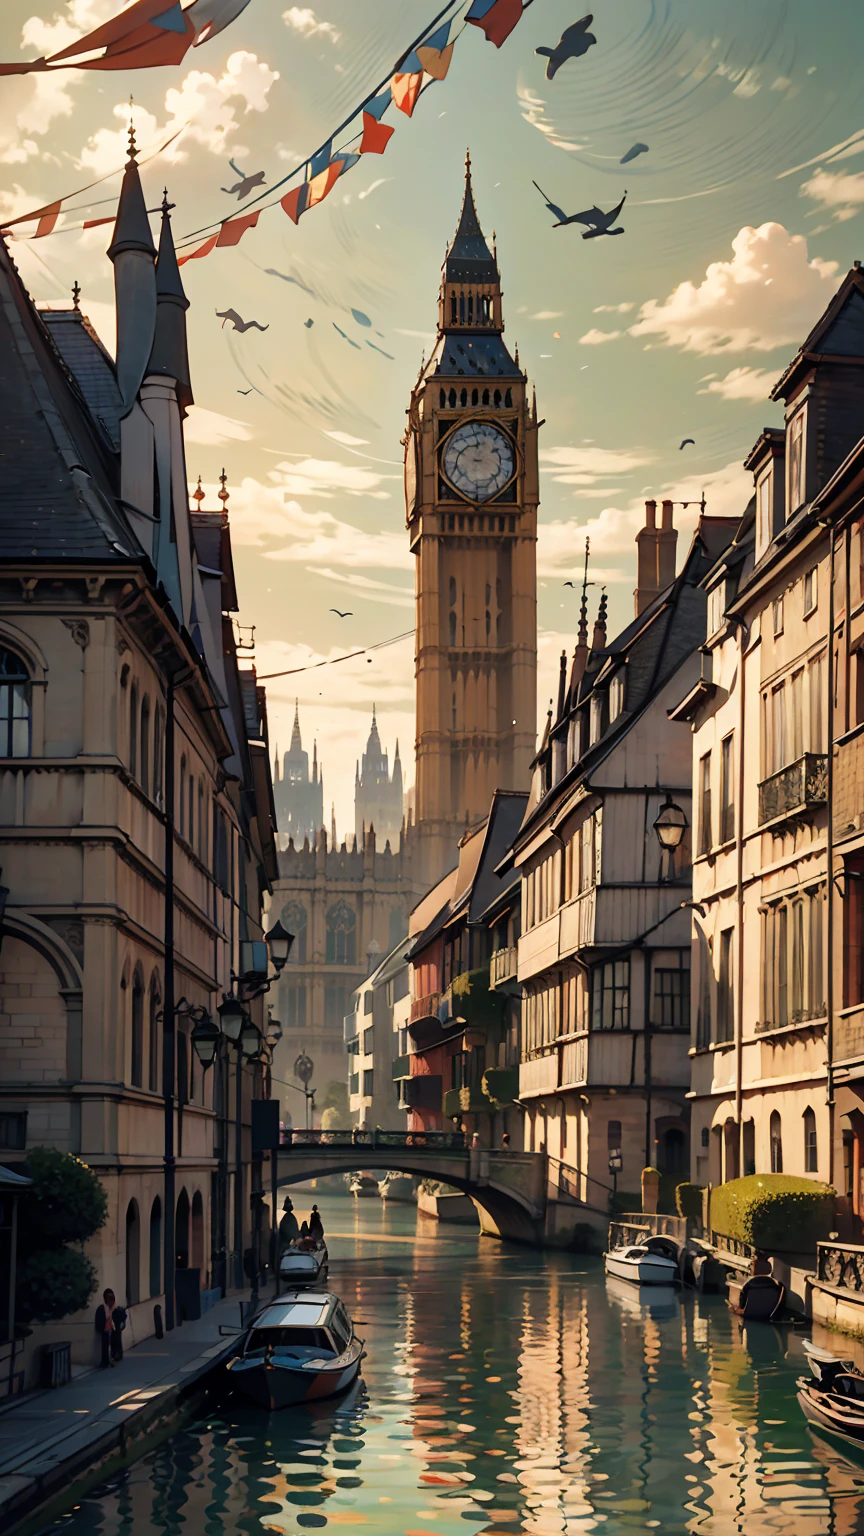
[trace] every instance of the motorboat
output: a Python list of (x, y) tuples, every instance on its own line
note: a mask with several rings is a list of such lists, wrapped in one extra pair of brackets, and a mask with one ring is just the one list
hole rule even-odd
[(375, 1197), (379, 1196), (379, 1186), (375, 1178), (368, 1174), (361, 1174), (354, 1175), (349, 1186), (350, 1193), (356, 1198)]
[(604, 1256), (606, 1273), (618, 1279), (625, 1280), (638, 1285), (677, 1285), (680, 1281), (679, 1265), (676, 1243), (662, 1235), (648, 1236), (642, 1243), (623, 1246), (609, 1250)]
[(254, 1401), (271, 1410), (332, 1397), (349, 1386), (357, 1376), (365, 1352), (340, 1299), (330, 1292), (291, 1290), (264, 1305), (246, 1329), (237, 1355), (227, 1363), (231, 1385)]
[(672, 1318), (680, 1314), (680, 1290), (671, 1284), (654, 1284), (647, 1290), (638, 1289), (628, 1282), (607, 1274), (605, 1284), (607, 1298), (623, 1313), (632, 1317), (651, 1318), (659, 1321)]
[(296, 1240), (282, 1251), (279, 1263), (279, 1283), (295, 1287), (317, 1284), (319, 1277), (325, 1278), (329, 1262), (329, 1256), (325, 1241), (301, 1238)]
[(798, 1403), (811, 1426), (827, 1431), (864, 1450), (864, 1375), (850, 1360), (843, 1360), (805, 1342), (804, 1346), (811, 1372), (811, 1378), (803, 1377), (798, 1380)]

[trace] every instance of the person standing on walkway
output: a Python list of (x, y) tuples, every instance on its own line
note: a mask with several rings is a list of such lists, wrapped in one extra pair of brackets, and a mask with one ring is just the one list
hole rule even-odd
[(95, 1328), (101, 1339), (101, 1368), (105, 1369), (117, 1364), (123, 1359), (122, 1337), (121, 1330), (125, 1323), (126, 1316), (125, 1309), (117, 1306), (114, 1292), (110, 1288), (103, 1291), (103, 1303), (96, 1309)]
[(324, 1235), (323, 1224), (317, 1204), (313, 1204), (312, 1210), (309, 1221), (309, 1235), (314, 1241), (319, 1242), (323, 1241)]

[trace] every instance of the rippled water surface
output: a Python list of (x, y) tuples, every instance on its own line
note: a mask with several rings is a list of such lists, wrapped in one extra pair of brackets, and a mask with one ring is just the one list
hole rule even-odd
[(746, 1343), (721, 1298), (660, 1297), (605, 1278), (599, 1261), (504, 1247), (464, 1229), (417, 1221), (412, 1207), (320, 1196), (331, 1255), (330, 1284), (345, 1300), (368, 1344), (362, 1379), (347, 1397), (309, 1409), (267, 1413), (235, 1397), (95, 1492), (50, 1531), (79, 1536), (193, 1532), (202, 1536), (356, 1528), (385, 1536), (459, 1536), (480, 1533), (671, 1532), (819, 1535), (864, 1532), (864, 1471), (810, 1434), (797, 1407), (794, 1384), (803, 1367), (801, 1341), (787, 1329), (749, 1328)]

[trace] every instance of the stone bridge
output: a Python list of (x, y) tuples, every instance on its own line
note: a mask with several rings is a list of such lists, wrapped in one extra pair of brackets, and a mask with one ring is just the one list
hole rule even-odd
[(593, 1204), (582, 1176), (544, 1154), (471, 1148), (463, 1132), (407, 1133), (383, 1131), (293, 1131), (286, 1134), (278, 1151), (277, 1184), (285, 1186), (330, 1174), (359, 1172), (382, 1173), (389, 1170), (440, 1181), (466, 1193), (474, 1201), (483, 1234), (540, 1246), (547, 1244), (565, 1245), (574, 1225), (586, 1221), (605, 1230), (608, 1219), (605, 1197), (597, 1193)]

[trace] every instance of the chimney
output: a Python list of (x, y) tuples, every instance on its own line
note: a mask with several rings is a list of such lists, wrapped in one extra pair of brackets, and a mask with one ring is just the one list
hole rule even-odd
[(658, 530), (656, 521), (657, 505), (654, 499), (645, 502), (646, 516), (645, 526), (637, 533), (637, 586), (634, 592), (635, 613), (637, 617), (659, 593), (663, 591), (675, 580), (677, 542), (678, 534), (673, 525), (673, 504), (671, 500), (663, 500), (661, 526)]

